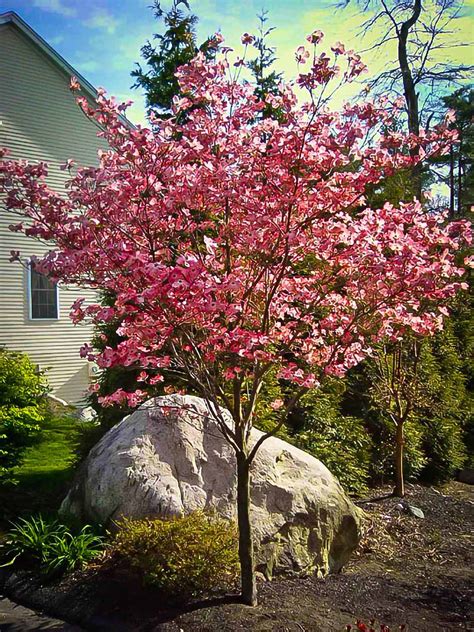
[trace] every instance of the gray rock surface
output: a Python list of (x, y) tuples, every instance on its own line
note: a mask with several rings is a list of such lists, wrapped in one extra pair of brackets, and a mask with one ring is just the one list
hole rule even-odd
[(78, 420), (82, 422), (97, 422), (97, 414), (95, 410), (90, 406), (78, 409), (77, 414)]
[(408, 503), (405, 503), (405, 510), (411, 515), (418, 518), (423, 519), (425, 518), (424, 512), (419, 508), (415, 506)]
[[(76, 480), (61, 508), (62, 514), (71, 514), (81, 520), (108, 523), (124, 517), (167, 517), (201, 509), (214, 510), (231, 520), (236, 518), (236, 469), (234, 452), (225, 440), (211, 416), (205, 401), (193, 396), (171, 395), (150, 400), (108, 432), (92, 450), (78, 473)], [(256, 544), (257, 569), (268, 577), (279, 571), (324, 575), (328, 572), (337, 572), (343, 566), (358, 543), (363, 512), (352, 504), (335, 478), (322, 463), (310, 455), (273, 436), (263, 443), (252, 466), (252, 498), (251, 515)], [(253, 428), (250, 441), (256, 441), (262, 433)]]

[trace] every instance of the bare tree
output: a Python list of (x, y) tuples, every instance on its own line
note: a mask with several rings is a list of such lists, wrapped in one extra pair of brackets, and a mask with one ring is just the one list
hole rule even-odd
[[(473, 67), (468, 64), (455, 63), (451, 57), (455, 48), (470, 45), (456, 38), (456, 22), (463, 14), (464, 0), (343, 0), (337, 4), (341, 6), (357, 3), (368, 16), (361, 26), (361, 36), (368, 36), (374, 33), (381, 33), (367, 50), (383, 49), (395, 41), (397, 45), (397, 55), (382, 72), (369, 81), (369, 87), (375, 92), (391, 93), (404, 98), (406, 106), (408, 130), (417, 136), (422, 128), (428, 129), (433, 119), (440, 110), (440, 96), (463, 84)], [(419, 169), (414, 170), (414, 192), (419, 198), (421, 194), (421, 174)], [(415, 145), (411, 151), (416, 155), (419, 150)]]

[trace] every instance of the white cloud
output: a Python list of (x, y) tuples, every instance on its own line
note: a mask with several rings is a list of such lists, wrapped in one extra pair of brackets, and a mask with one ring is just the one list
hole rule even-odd
[(76, 68), (83, 74), (96, 72), (101, 66), (98, 60), (83, 60), (76, 62), (71, 62), (74, 68)]
[(59, 35), (52, 37), (48, 38), (48, 43), (52, 46), (56, 46), (63, 42), (64, 40), (64, 36), (60, 35)]
[(84, 24), (90, 28), (92, 28), (106, 31), (109, 34), (114, 34), (120, 22), (104, 9), (99, 9), (94, 12), (90, 18), (84, 21)]
[(63, 0), (33, 0), (33, 6), (48, 12), (56, 13), (62, 15), (66, 17), (75, 17), (77, 14), (77, 10), (74, 8), (63, 4)]

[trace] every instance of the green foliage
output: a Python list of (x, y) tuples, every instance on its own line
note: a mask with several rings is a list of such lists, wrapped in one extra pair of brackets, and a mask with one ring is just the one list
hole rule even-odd
[(435, 418), (426, 420), (423, 425), (423, 452), (430, 456), (420, 474), (420, 480), (432, 483), (446, 482), (454, 476), (457, 470), (462, 468), (466, 460), (466, 449), (463, 440), (463, 429), (458, 420), (449, 416), (445, 418)]
[(471, 85), (459, 88), (450, 95), (443, 97), (444, 106), (455, 111), (455, 119), (450, 126), (458, 132), (458, 143), (452, 147), (449, 156), (441, 157), (435, 162), (449, 164), (449, 174), (445, 180), (451, 189), (451, 215), (463, 216), (468, 215), (474, 202), (474, 90)]
[(369, 188), (369, 192), (367, 198), (367, 204), (373, 208), (381, 208), (387, 202), (397, 206), (403, 201), (407, 202), (412, 200), (415, 194), (412, 173), (407, 170), (402, 170), (392, 175), (388, 176), (374, 186)]
[(16, 406), (21, 408), (37, 404), (39, 399), (43, 398), (47, 394), (48, 390), (44, 377), (36, 371), (35, 365), (30, 360), (27, 355), (21, 353), (0, 349), (0, 406)]
[(67, 572), (83, 568), (93, 559), (102, 553), (104, 546), (104, 539), (94, 533), (89, 525), (84, 526), (80, 532), (75, 535), (64, 525), (54, 520), (48, 520), (39, 515), (24, 519), (19, 519), (13, 526), (8, 535), (4, 546), (3, 557), (8, 559), (5, 565), (11, 565), (17, 561), (38, 567), (47, 574), (55, 574)]
[[(124, 405), (116, 405), (103, 408), (98, 402), (98, 397), (112, 394), (119, 388), (129, 391), (134, 390), (140, 369), (136, 367), (116, 366), (101, 370), (97, 378), (98, 390), (89, 395), (89, 402), (97, 413), (99, 422), (102, 429), (102, 434), (134, 410)], [(115, 347), (123, 340), (117, 333), (117, 329), (120, 325), (120, 321), (116, 319), (96, 326), (91, 344), (99, 351), (103, 351), (107, 345)], [(101, 303), (105, 306), (114, 306), (114, 298), (110, 293), (102, 292), (101, 297)], [(84, 451), (88, 444), (86, 435), (94, 435), (94, 429), (88, 427), (84, 433), (83, 440)], [(98, 428), (96, 437), (100, 438), (100, 432)], [(81, 452), (80, 445), (77, 452)]]
[(112, 555), (122, 564), (138, 572), (145, 584), (155, 587), (168, 596), (177, 596), (187, 598), (234, 582), (238, 574), (237, 530), (233, 523), (201, 512), (195, 512), (184, 516), (166, 520), (154, 519), (135, 520), (125, 519), (118, 524), (119, 530), (111, 546)]
[(302, 399), (301, 406), (296, 413), (289, 419), (295, 429), (291, 439), (295, 445), (308, 452), (320, 460), (338, 479), (348, 493), (360, 494), (366, 491), (372, 447), (372, 441), (365, 428), (363, 422), (360, 418), (341, 415), (339, 408), (340, 393), (334, 383), (324, 389), (310, 392)]
[(463, 444), (466, 449), (466, 460), (464, 464), (465, 467), (474, 468), (474, 413), (472, 412), (474, 408), (471, 396), (471, 411), (466, 420), (463, 429)]
[(47, 573), (58, 573), (71, 572), (78, 569), (82, 569), (94, 559), (101, 555), (104, 549), (104, 538), (94, 533), (90, 525), (85, 525), (78, 534), (75, 535), (69, 531), (53, 534), (48, 542), (47, 553), (45, 560), (45, 569)]
[[(367, 433), (362, 419), (355, 417), (345, 416), (340, 413), (340, 401), (344, 383), (339, 380), (330, 380), (322, 388), (313, 390), (307, 393), (289, 415), (285, 424), (277, 431), (276, 436), (311, 454), (322, 462), (338, 479), (347, 492), (357, 494), (366, 492), (372, 446), (371, 438)], [(261, 396), (256, 408), (255, 425), (261, 431), (268, 432), (274, 429), (277, 417), (270, 404), (277, 399), (289, 399), (292, 395), (292, 387), (276, 378), (274, 371), (267, 375), (261, 392)]]
[[(471, 435), (472, 415), (468, 412), (473, 408), (466, 368), (471, 360), (464, 357), (464, 348), (468, 346), (469, 326), (459, 322), (456, 312), (446, 323), (444, 331), (423, 341), (419, 366), (418, 391), (416, 404), (405, 426), (404, 464), (407, 478), (413, 480), (417, 478), (430, 483), (446, 481), (462, 466), (466, 458), (465, 443)], [(370, 479), (373, 484), (393, 479), (393, 451), (395, 428), (381, 402), (372, 396), (375, 377), (372, 360), (368, 359), (349, 373), (345, 381), (347, 387), (343, 395), (341, 403), (343, 414), (362, 418), (373, 440), (372, 457), (370, 463)]]
[(28, 563), (43, 564), (48, 556), (48, 549), (53, 536), (62, 536), (65, 531), (65, 527), (61, 525), (55, 520), (48, 520), (39, 515), (25, 519), (21, 518), (16, 523), (12, 523), (13, 527), (10, 531), (5, 545), (4, 546), (3, 557), (9, 558), (8, 564), (11, 564), (20, 558), (23, 561)]
[[(385, 416), (381, 410), (373, 411), (365, 421), (367, 430), (372, 439), (372, 448), (369, 466), (369, 479), (371, 484), (386, 483), (395, 479), (394, 457), (395, 443), (395, 428), (393, 422)], [(412, 481), (416, 480), (427, 463), (427, 458), (422, 446), (423, 431), (416, 420), (409, 418), (404, 425), (404, 473), (406, 481)]]
[[(255, 94), (260, 100), (264, 100), (268, 94), (278, 94), (278, 86), (282, 78), (282, 73), (278, 73), (274, 70), (268, 71), (276, 61), (275, 48), (268, 45), (267, 41), (275, 27), (267, 27), (268, 15), (268, 11), (263, 10), (257, 17), (259, 21), (258, 35), (254, 40), (252, 45), (256, 49), (257, 53), (255, 58), (247, 62), (246, 66), (250, 70), (254, 80), (255, 86)], [(264, 118), (272, 117), (278, 120), (282, 117), (282, 112), (272, 106), (267, 104), (262, 112)]]
[[(342, 381), (330, 380), (323, 388), (313, 390), (307, 393), (289, 415), (286, 422), (275, 435), (280, 438), (311, 454), (322, 462), (338, 479), (347, 492), (357, 494), (366, 492), (372, 446), (372, 441), (366, 430), (362, 419), (355, 417), (345, 416), (340, 413), (339, 407), (343, 385)], [(277, 380), (274, 373), (269, 373), (261, 392), (261, 397), (256, 409), (256, 428), (269, 433), (275, 426), (276, 416), (270, 404), (277, 399), (285, 399), (292, 396), (291, 387)]]
[(181, 66), (190, 62), (200, 50), (209, 60), (214, 54), (217, 47), (213, 38), (209, 38), (198, 47), (196, 43), (195, 27), (198, 21), (197, 15), (191, 14), (188, 0), (174, 0), (171, 8), (167, 13), (163, 9), (159, 0), (154, 0), (152, 7), (157, 21), (162, 21), (165, 29), (163, 34), (155, 34), (156, 47), (149, 41), (141, 48), (141, 54), (147, 66), (145, 70), (138, 64), (136, 69), (130, 75), (136, 79), (133, 87), (140, 87), (145, 91), (147, 107), (151, 110), (157, 110), (163, 116), (169, 116), (171, 108), (173, 97), (180, 94), (179, 84), (175, 75), (177, 69)]
[(26, 355), (1, 349), (0, 354), (0, 484), (14, 481), (12, 470), (21, 463), (26, 448), (39, 439), (42, 424), (48, 416), (48, 411), (45, 397), (48, 391), (44, 377), (36, 371), (35, 367)]
[(28, 406), (21, 408), (14, 406), (7, 407), (3, 405), (0, 410), (0, 479), (6, 480), (10, 475), (10, 471), (21, 462), (21, 459), (26, 447), (32, 445), (37, 439), (40, 432), (40, 425), (44, 417), (44, 413), (39, 410), (37, 406)]
[(463, 442), (464, 429), (470, 416), (470, 400), (466, 385), (466, 377), (463, 372), (463, 362), (453, 330), (452, 322), (448, 321), (444, 330), (423, 346), (422, 354), (421, 377), (428, 396), (426, 406), (419, 408), (417, 416), (423, 431), (423, 448), (427, 458), (427, 463), (421, 474), (421, 478), (429, 482), (443, 482), (452, 477), (457, 469), (462, 467), (466, 459), (466, 449)]
[(85, 460), (91, 450), (100, 440), (107, 431), (105, 426), (94, 421), (92, 422), (81, 422), (78, 426), (73, 448), (74, 455), (73, 460), (74, 467), (77, 467)]

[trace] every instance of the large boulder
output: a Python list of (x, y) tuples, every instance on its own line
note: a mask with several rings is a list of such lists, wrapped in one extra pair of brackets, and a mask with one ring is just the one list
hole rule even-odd
[[(108, 432), (92, 450), (78, 473), (75, 483), (62, 504), (61, 511), (83, 521), (109, 523), (124, 516), (136, 518), (173, 516), (201, 509), (215, 510), (224, 517), (236, 519), (236, 460), (233, 450), (223, 437), (210, 413), (205, 400), (191, 396), (171, 395), (150, 400)], [(277, 438), (271, 437), (260, 448), (251, 469), (251, 518), (255, 534), (257, 569), (268, 577), (279, 571), (324, 575), (341, 569), (358, 543), (362, 513), (348, 498), (335, 478), (322, 463), (310, 455)], [(253, 443), (262, 433), (254, 428), (251, 437)]]

